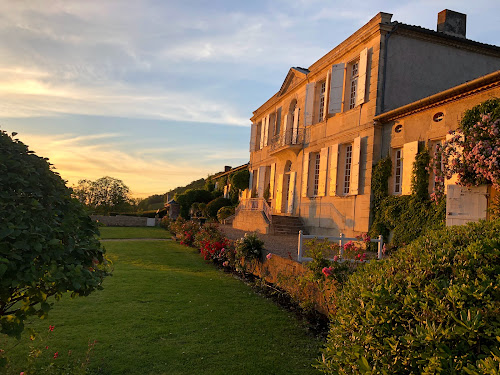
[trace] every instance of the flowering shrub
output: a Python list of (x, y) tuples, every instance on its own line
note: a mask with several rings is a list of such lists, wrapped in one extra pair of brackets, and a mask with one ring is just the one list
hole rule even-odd
[(180, 240), (180, 244), (188, 246), (194, 246), (195, 235), (200, 229), (200, 225), (193, 221), (183, 221), (179, 222), (179, 220), (175, 223), (176, 228), (176, 239)]
[(262, 257), (262, 254), (264, 242), (259, 239), (256, 233), (252, 233), (250, 234), (246, 233), (244, 237), (236, 241), (235, 244), (236, 256), (238, 259), (253, 260), (255, 259), (260, 261)]
[(441, 146), (437, 146), (435, 154), (431, 161), (429, 167), (433, 170), (435, 178), (435, 187), (432, 197), (436, 202), (443, 197), (445, 178), (451, 178), (455, 173), (458, 177), (458, 184), (464, 186), (477, 186), (483, 184), (492, 184), (496, 190), (500, 189), (500, 99), (491, 99), (467, 111), (464, 116), (459, 127), (456, 131), (451, 131), (452, 137)]
[[(219, 230), (217, 224), (212, 223), (204, 225), (196, 234), (194, 244), (199, 249), (201, 254), (205, 260), (223, 261), (228, 261), (229, 254), (226, 253), (231, 252), (231, 244), (229, 240), (223, 236), (223, 235)], [(229, 262), (225, 265), (229, 266)]]

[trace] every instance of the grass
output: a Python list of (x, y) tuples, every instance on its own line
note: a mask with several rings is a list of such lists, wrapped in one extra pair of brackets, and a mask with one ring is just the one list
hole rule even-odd
[[(89, 340), (98, 340), (89, 366), (94, 374), (313, 374), (317, 371), (310, 366), (318, 356), (321, 342), (307, 334), (305, 328), (290, 314), (255, 293), (245, 284), (205, 263), (196, 251), (173, 242), (141, 241), (121, 241), (105, 243), (109, 256), (114, 262), (114, 275), (105, 280), (104, 289), (86, 297), (71, 299), (67, 296), (55, 304), (47, 320), (34, 319), (28, 325), (49, 337), (49, 341), (30, 341), (26, 330), (19, 345), (12, 348), (16, 340), (0, 341), (0, 347), (5, 348), (12, 361), (8, 374), (18, 374), (25, 369), (30, 344), (40, 347), (46, 362), (68, 361), (68, 349), (73, 351), (72, 357), (84, 357)], [(55, 325), (54, 332), (48, 332), (49, 325)], [(53, 359), (54, 351), (60, 352), (59, 358)]]
[(159, 227), (100, 227), (101, 239), (120, 239), (143, 238), (171, 238), (171, 234), (163, 228)]

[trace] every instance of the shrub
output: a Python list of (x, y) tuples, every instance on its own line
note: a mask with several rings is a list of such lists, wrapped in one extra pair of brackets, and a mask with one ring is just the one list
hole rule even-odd
[(218, 210), (223, 207), (231, 205), (231, 201), (228, 199), (221, 197), (219, 197), (209, 202), (206, 207), (206, 213), (208, 217), (215, 218), (217, 217)]
[(477, 223), (440, 230), (421, 237), (386, 261), (369, 263), (350, 277), (339, 297), (337, 314), (332, 318), (330, 333), (324, 353), (324, 362), (318, 366), (323, 372), (333, 374), (411, 374), (458, 373), (485, 374), (494, 367), (498, 372), (498, 338), (500, 331), (500, 221)]
[(235, 187), (236, 188), (240, 190), (244, 190), (248, 188), (249, 182), (250, 174), (248, 170), (244, 170), (237, 172), (232, 175), (231, 182)]
[(251, 261), (255, 259), (261, 261), (264, 242), (258, 238), (257, 234), (255, 233), (250, 234), (246, 233), (244, 237), (240, 239), (235, 242), (235, 246), (236, 254), (237, 258)]
[(180, 242), (180, 244), (188, 246), (194, 246), (195, 235), (200, 229), (199, 223), (192, 221), (185, 221), (180, 224), (176, 224), (177, 228), (176, 237)]
[[(103, 278), (109, 274), (109, 266), (105, 257), (105, 252), (97, 238), (99, 232), (96, 225), (87, 214), (81, 203), (72, 197), (72, 192), (58, 174), (53, 171), (47, 159), (37, 156), (21, 142), (0, 131), (0, 315), (1, 333), (19, 337), (24, 328), (23, 322), (31, 315), (45, 317), (53, 304), (47, 302), (47, 298), (54, 295), (58, 300), (66, 291), (71, 291), (73, 295), (85, 296), (96, 290), (101, 288)], [(0, 368), (2, 365), (2, 356), (0, 350)]]
[(230, 241), (219, 231), (217, 224), (210, 223), (203, 226), (195, 235), (195, 245), (200, 251), (205, 260), (222, 261), (226, 260), (226, 252), (229, 252), (231, 247)]
[(180, 205), (180, 215), (186, 219), (189, 219), (189, 211), (193, 203), (197, 202), (200, 203), (206, 203), (210, 202), (213, 198), (212, 193), (206, 190), (198, 189), (193, 189), (191, 190), (187, 190), (182, 194), (176, 194), (174, 198)]
[(227, 218), (235, 214), (235, 207), (231, 206), (224, 206), (219, 209), (217, 213), (217, 218), (221, 223)]

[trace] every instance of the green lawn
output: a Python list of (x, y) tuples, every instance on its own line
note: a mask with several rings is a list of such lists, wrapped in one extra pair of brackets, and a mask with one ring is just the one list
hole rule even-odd
[(100, 227), (101, 237), (103, 239), (119, 239), (142, 238), (171, 238), (171, 234), (163, 228), (157, 227)]
[[(13, 362), (7, 373), (16, 375), (24, 370), (29, 345), (39, 345), (47, 361), (68, 361), (68, 350), (72, 350), (72, 358), (82, 357), (89, 340), (98, 340), (90, 364), (92, 374), (316, 374), (311, 365), (318, 358), (321, 342), (310, 336), (292, 314), (282, 310), (271, 302), (257, 295), (245, 284), (205, 263), (196, 251), (173, 242), (143, 241), (106, 242), (105, 246), (114, 264), (114, 275), (105, 280), (104, 289), (89, 296), (71, 300), (68, 295), (56, 303), (47, 320), (34, 319), (29, 325), (47, 336), (49, 324), (56, 326), (48, 341), (30, 341), (27, 334), (23, 335), (22, 341), (12, 349), (15, 340), (0, 342), (0, 347), (6, 349)], [(52, 359), (55, 351), (60, 352), (57, 360)]]

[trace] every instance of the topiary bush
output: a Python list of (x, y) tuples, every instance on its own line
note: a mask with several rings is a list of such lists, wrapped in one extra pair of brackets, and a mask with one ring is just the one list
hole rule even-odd
[[(31, 315), (46, 316), (54, 303), (47, 298), (54, 295), (58, 300), (66, 291), (71, 291), (73, 295), (85, 296), (96, 290), (101, 288), (103, 278), (109, 274), (109, 266), (105, 256), (105, 251), (97, 238), (99, 234), (97, 226), (87, 214), (82, 204), (72, 197), (72, 192), (58, 174), (53, 171), (46, 158), (37, 156), (18, 140), (14, 139), (5, 132), (0, 131), (0, 322), (1, 326), (0, 333), (19, 337), (24, 327), (23, 322)], [(2, 355), (0, 350), (0, 368), (2, 365)]]
[(359, 270), (350, 277), (339, 296), (337, 313), (332, 319), (328, 340), (323, 352), (324, 360), (318, 367), (326, 374), (463, 374), (497, 374), (499, 368), (500, 306), (500, 221), (492, 222), (483, 222), (447, 228), (421, 237), (399, 251), (391, 258), (382, 262), (372, 262)]
[(208, 203), (205, 210), (208, 217), (212, 218), (216, 218), (219, 209), (225, 206), (230, 206), (232, 202), (228, 199), (221, 197), (220, 197), (213, 200)]
[(217, 218), (220, 223), (221, 223), (226, 219), (231, 216), (234, 215), (235, 211), (235, 207), (233, 206), (224, 206), (219, 209), (217, 213)]

